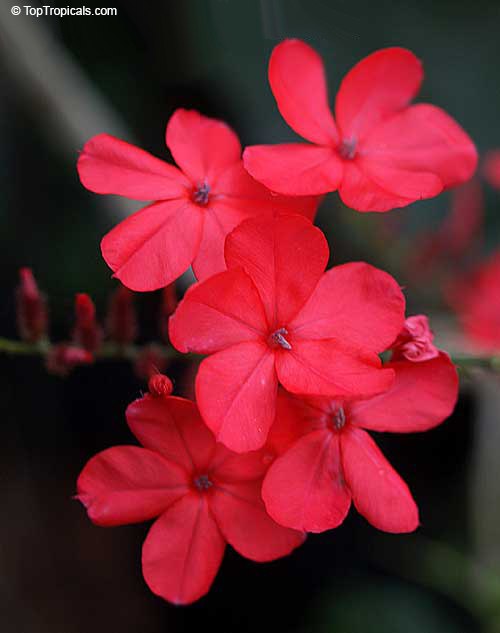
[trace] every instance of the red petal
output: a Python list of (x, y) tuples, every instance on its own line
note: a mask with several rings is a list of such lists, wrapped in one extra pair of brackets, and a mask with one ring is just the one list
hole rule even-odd
[(395, 372), (395, 380), (393, 386), (386, 392), (371, 399), (353, 403), (350, 408), (350, 418), (353, 424), (372, 430), (388, 432), (415, 432), (428, 430), (443, 422), (453, 411), (458, 395), (458, 377), (455, 367), (446, 354), (442, 353), (437, 358), (421, 362), (404, 361), (389, 363), (384, 366), (393, 368)]
[(376, 354), (362, 352), (357, 348), (349, 347), (337, 340), (328, 339), (319, 341), (309, 340), (291, 339), (292, 350), (284, 350), (276, 353), (276, 369), (279, 380), (286, 389), (294, 393), (304, 394), (325, 395), (333, 397), (366, 397), (377, 394), (388, 389), (394, 380), (393, 370), (380, 369), (380, 361)]
[(136, 400), (129, 405), (126, 412), (127, 421), (131, 430), (142, 445), (161, 454), (169, 460), (178, 464), (188, 473), (205, 471), (208, 467), (215, 451), (215, 441), (212, 435), (203, 422), (195, 404), (187, 399), (172, 396), (168, 397), (155, 397), (148, 394), (142, 398)]
[(211, 186), (213, 181), (219, 173), (235, 162), (241, 160), (241, 146), (238, 138), (232, 129), (222, 121), (206, 117), (194, 110), (177, 109), (168, 122), (166, 133), (166, 142), (177, 164), (192, 181), (200, 184), (206, 182)]
[(153, 156), (147, 152), (135, 146), (107, 134), (100, 134), (89, 140), (85, 145), (78, 160), (77, 166), (80, 179), (83, 185), (88, 189), (96, 193), (105, 194), (116, 194), (139, 200), (161, 200), (181, 197), (186, 195), (186, 189), (190, 184), (183, 174), (175, 167)]
[(286, 326), (309, 297), (321, 276), (327, 264), (329, 253), (328, 245), (322, 232), (303, 217), (298, 215), (276, 215), (268, 218), (257, 218), (245, 221), (227, 237), (225, 251), (228, 268), (242, 266), (255, 283), (263, 302), (270, 328), (278, 328)]
[(320, 532), (337, 527), (343, 522), (350, 508), (351, 496), (344, 483), (341, 464), (339, 435), (322, 429), (308, 434), (299, 440), (283, 455), (272, 464), (265, 478), (262, 490), (262, 495), (268, 512), (277, 522), (288, 527), (309, 532)]
[(265, 336), (267, 327), (263, 306), (256, 288), (249, 276), (240, 267), (232, 270), (220, 273), (198, 284), (191, 286), (180, 303), (176, 311), (169, 321), (169, 336), (172, 343), (179, 351), (186, 353), (192, 351), (199, 353), (210, 353), (224, 349), (240, 342), (258, 340)]
[(205, 210), (203, 234), (196, 258), (193, 262), (193, 270), (198, 280), (202, 281), (218, 273), (227, 270), (224, 256), (224, 247), (226, 236), (249, 215), (238, 208), (239, 205), (232, 204), (232, 200), (216, 200)]
[(227, 234), (245, 219), (259, 215), (270, 215), (279, 210), (301, 214), (313, 221), (320, 200), (320, 196), (309, 196), (287, 197), (271, 193), (267, 188), (253, 179), (243, 167), (243, 163), (240, 161), (223, 172), (218, 179), (209, 203), (205, 210), (205, 217), (202, 241), (196, 258), (193, 263), (193, 269), (198, 280), (203, 280), (210, 276), (226, 269), (224, 257), (224, 244)]
[(332, 268), (323, 275), (306, 305), (302, 309), (290, 325), (293, 335), (311, 339), (337, 338), (367, 350), (382, 352), (394, 341), (404, 324), (405, 306), (404, 297), (397, 282), (387, 273), (362, 262), (355, 262)]
[(266, 345), (255, 342), (246, 342), (232, 347), (207, 358), (201, 363), (196, 380), (196, 396), (200, 411), (206, 423), (216, 435), (216, 439), (232, 450), (240, 453), (261, 448), (264, 444), (275, 414), (277, 382), (274, 366), (274, 355)]
[(234, 453), (218, 442), (216, 448), (216, 452), (209, 470), (210, 478), (219, 484), (232, 483), (262, 479), (269, 465), (266, 457), (266, 453), (264, 449), (242, 453)]
[(271, 190), (284, 194), (295, 196), (308, 196), (328, 193), (337, 189), (342, 178), (343, 172), (343, 164), (333, 148), (297, 143), (276, 145), (258, 145), (247, 147), (244, 152), (243, 157), (245, 167), (252, 176)]
[(472, 176), (477, 164), (477, 152), (471, 140), (461, 127), (447, 114), (438, 107), (426, 104), (419, 104), (406, 109), (386, 120), (372, 130), (363, 143), (362, 154), (362, 168), (372, 180), (385, 189), (398, 195), (416, 200), (437, 195), (441, 189), (453, 186), (469, 180)]
[(414, 531), (419, 526), (418, 509), (406, 484), (389, 464), (372, 439), (365, 431), (352, 427), (345, 429), (341, 436), (341, 448), (344, 472), (345, 477), (352, 494), (353, 501), (358, 511), (375, 527), (386, 532), (399, 533)]
[(194, 602), (208, 592), (219, 569), (225, 551), (225, 542), (207, 505), (207, 500), (202, 496), (191, 494), (176, 503), (154, 523), (143, 545), (142, 564), (145, 581), (154, 593), (175, 604), (188, 604)]
[(261, 498), (261, 480), (253, 482), (217, 486), (211, 499), (211, 508), (216, 518), (217, 523), (226, 540), (239, 553), (245, 557), (258, 562), (267, 562), (289, 554), (304, 541), (304, 535), (300, 532), (283, 527), (274, 522), (267, 513)]
[(146, 449), (132, 446), (117, 446), (104, 451), (91, 458), (80, 474), (77, 484), (78, 498), (86, 507), (89, 517), (94, 523), (104, 526), (113, 526), (146, 521), (159, 515), (188, 490), (188, 482), (185, 473), (176, 464), (168, 462), (160, 455)]
[(387, 48), (375, 52), (357, 63), (344, 78), (337, 94), (335, 110), (338, 124), (343, 138), (358, 141), (371, 131), (375, 125), (403, 108), (412, 100), (419, 90), (423, 77), (422, 65), (412, 52), (402, 48)]
[(296, 397), (288, 393), (284, 389), (280, 388), (278, 393), (276, 417), (269, 434), (266, 448), (275, 455), (281, 455), (297, 441), (302, 436), (314, 430), (314, 416), (311, 416), (311, 409), (303, 398)]
[(112, 229), (102, 240), (101, 247), (103, 256), (109, 266), (124, 285), (135, 291), (151, 291), (165, 286), (172, 282), (187, 270), (196, 255), (200, 243), (203, 224), (203, 218), (197, 206), (182, 200), (173, 200), (153, 204), (135, 213)]
[(275, 47), (270, 58), (268, 74), (270, 85), (281, 114), (286, 121), (296, 133), (310, 141), (322, 145), (336, 144), (338, 140), (338, 135), (335, 123), (329, 106), (325, 72), (321, 57), (310, 46), (299, 40), (289, 38)]
[(365, 212), (382, 212), (406, 206), (414, 201), (414, 199), (399, 195), (385, 189), (376, 183), (362, 170), (362, 166), (353, 161), (346, 161), (344, 167), (344, 176), (339, 191), (340, 197), (345, 205), (358, 211)]

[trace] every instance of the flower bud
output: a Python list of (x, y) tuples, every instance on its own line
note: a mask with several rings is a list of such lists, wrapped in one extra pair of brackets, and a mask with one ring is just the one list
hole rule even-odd
[(111, 340), (121, 345), (131, 344), (136, 338), (138, 329), (136, 311), (133, 302), (133, 293), (124, 286), (120, 286), (111, 296), (108, 307), (107, 322), (107, 331)]
[(66, 343), (62, 343), (52, 347), (47, 356), (46, 361), (46, 366), (49, 373), (55, 374), (61, 376), (66, 376), (74, 368), (79, 365), (85, 364), (89, 364), (93, 362), (93, 357), (91, 353), (79, 347)]
[(430, 328), (427, 316), (423, 315), (417, 315), (407, 318), (401, 331), (392, 347), (393, 354), (391, 360), (398, 360), (405, 359), (414, 362), (419, 362), (429, 360), (439, 355), (439, 350), (433, 345), (433, 334)]
[(159, 373), (153, 373), (149, 379), (148, 384), (148, 388), (151, 395), (157, 397), (162, 397), (171, 395), (173, 388), (173, 384), (169, 377), (163, 374)]
[(76, 344), (89, 352), (94, 353), (100, 348), (103, 337), (103, 332), (96, 320), (96, 313), (94, 304), (89, 295), (82, 293), (76, 295), (75, 300), (75, 314), (76, 318), (73, 333), (73, 339)]
[(17, 324), (20, 337), (25, 341), (31, 343), (35, 343), (46, 337), (48, 326), (48, 313), (46, 300), (43, 294), (39, 290), (33, 275), (31, 269), (22, 267), (19, 271), (20, 282), (16, 291), (17, 315)]

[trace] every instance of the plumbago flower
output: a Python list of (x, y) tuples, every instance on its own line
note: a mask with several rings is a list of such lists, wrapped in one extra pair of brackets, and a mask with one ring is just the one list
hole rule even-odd
[(276, 215), (271, 217), (246, 220), (226, 238), (225, 257), (228, 269), (190, 288), (169, 322), (170, 341), (179, 351), (211, 354), (201, 363), (196, 380), (196, 399), (203, 418), (218, 440), (234, 451), (241, 452), (258, 449), (263, 446), (275, 415), (278, 382), (291, 392), (347, 398), (371, 396), (386, 390), (394, 380), (393, 368), (382, 369), (378, 353), (383, 351), (392, 343), (403, 326), (405, 302), (399, 286), (391, 276), (364, 263), (350, 263), (324, 272), (330, 254), (324, 234), (303, 217), (296, 215)]
[[(286, 436), (285, 428), (289, 427), (289, 436), (296, 434), (296, 442), (287, 437), (289, 448), (271, 465), (264, 482), (262, 494), (269, 514), (281, 525), (310, 532), (320, 532), (336, 527), (344, 521), (352, 501), (357, 509), (375, 528), (394, 533), (414, 531), (419, 525), (418, 509), (407, 486), (387, 461), (366, 430), (402, 433), (425, 431), (443, 422), (452, 412), (457, 399), (458, 387), (457, 373), (448, 356), (435, 348), (431, 351), (432, 341), (429, 330), (424, 334), (421, 327), (416, 328), (416, 318), (421, 326), (426, 317), (409, 317), (399, 339), (394, 343), (392, 359), (384, 366), (395, 371), (395, 382), (386, 392), (369, 399), (303, 398), (280, 392), (276, 425), (281, 429), (281, 436)], [(411, 333), (416, 331), (415, 346), (410, 346)]]
[(294, 143), (271, 146), (262, 145), (246, 148), (243, 163), (252, 176), (274, 191), (290, 195), (321, 194), (337, 190), (344, 203), (359, 211), (386, 211), (437, 195), (444, 189), (466, 181), (473, 175), (477, 161), (477, 152), (470, 138), (452, 118), (438, 107), (428, 104), (409, 105), (418, 91), (423, 78), (422, 64), (411, 52), (402, 48), (390, 48), (379, 50), (359, 62), (343, 79), (335, 103), (335, 120), (329, 106), (323, 61), (314, 50), (300, 40), (285, 40), (274, 49), (269, 64), (269, 82), (281, 114), (295, 132), (311, 143), (307, 144)]
[(151, 204), (127, 218), (105, 236), (101, 244), (103, 257), (118, 279), (131, 290), (148, 291), (167, 286), (191, 266), (199, 280), (225, 269), (223, 251), (225, 236), (245, 218), (279, 209), (302, 213), (313, 220), (319, 197), (289, 198), (274, 195), (247, 174), (241, 160), (241, 147), (237, 136), (225, 123), (204, 116), (193, 110), (177, 109), (169, 121), (166, 132), (166, 143), (178, 166), (171, 165), (132, 145), (106, 134), (96, 135), (85, 144), (78, 161), (78, 171), (81, 182), (88, 189), (99, 194), (116, 194), (137, 200), (155, 200)]
[(128, 406), (127, 419), (130, 428), (143, 447), (121, 446), (110, 448), (93, 457), (84, 468), (77, 482), (78, 498), (84, 505), (91, 520), (98, 525), (113, 526), (145, 521), (159, 517), (151, 528), (143, 546), (142, 565), (145, 580), (154, 593), (175, 604), (189, 604), (207, 593), (219, 569), (227, 542), (243, 556), (258, 562), (270, 561), (288, 554), (304, 541), (304, 533), (279, 526), (267, 514), (260, 495), (262, 480), (269, 464), (263, 451), (237, 455), (216, 442), (212, 434), (203, 423), (193, 402), (177, 397), (147, 395)]

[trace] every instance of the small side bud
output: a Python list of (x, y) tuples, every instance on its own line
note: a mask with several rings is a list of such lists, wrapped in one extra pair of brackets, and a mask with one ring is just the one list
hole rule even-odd
[(135, 374), (142, 380), (148, 381), (153, 375), (164, 371), (167, 366), (167, 360), (161, 347), (154, 344), (150, 344), (141, 349), (135, 360), (134, 367)]
[(76, 295), (75, 300), (75, 326), (73, 332), (73, 341), (79, 346), (93, 354), (100, 348), (103, 338), (103, 331), (97, 322), (95, 306), (89, 295), (81, 293)]
[(163, 397), (171, 395), (173, 391), (173, 384), (169, 377), (163, 374), (159, 373), (154, 373), (149, 379), (148, 384), (148, 388), (151, 395), (155, 397)]
[(52, 347), (49, 352), (46, 359), (46, 366), (49, 373), (61, 376), (67, 376), (76, 366), (89, 364), (93, 362), (93, 357), (91, 353), (79, 347), (66, 343), (62, 343)]
[(401, 331), (392, 347), (392, 360), (400, 360), (405, 359), (414, 362), (420, 362), (432, 359), (439, 355), (439, 349), (433, 345), (433, 333), (430, 328), (427, 316), (423, 315), (418, 315), (407, 318)]
[(106, 324), (108, 333), (111, 340), (120, 345), (127, 345), (132, 343), (136, 338), (138, 329), (136, 312), (133, 301), (133, 293), (125, 287), (121, 286), (112, 294), (109, 302), (107, 318)]
[(19, 276), (20, 282), (16, 291), (17, 323), (19, 334), (22, 340), (31, 343), (35, 343), (46, 337), (48, 326), (48, 316), (47, 303), (45, 297), (39, 290), (31, 269), (22, 267), (19, 271)]

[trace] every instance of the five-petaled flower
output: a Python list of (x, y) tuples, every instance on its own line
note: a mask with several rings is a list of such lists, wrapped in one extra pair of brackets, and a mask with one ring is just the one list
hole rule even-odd
[(400, 288), (390, 275), (363, 263), (353, 263), (336, 267), (324, 273), (330, 253), (323, 233), (300, 215), (278, 215), (271, 217), (246, 220), (226, 238), (225, 256), (228, 269), (190, 288), (169, 322), (170, 341), (179, 351), (211, 354), (201, 362), (196, 381), (196, 398), (203, 418), (218, 440), (234, 451), (241, 452), (258, 449), (263, 446), (275, 415), (278, 381), (290, 392), (341, 397), (367, 397), (386, 390), (394, 379), (393, 369), (383, 369), (378, 355), (394, 341), (403, 326), (405, 302)]
[(446, 353), (441, 352), (435, 357), (417, 362), (402, 359), (386, 364), (396, 372), (393, 386), (384, 393), (367, 400), (319, 398), (300, 398), (280, 391), (276, 424), (283, 428), (289, 427), (299, 438), (284, 453), (273, 462), (265, 478), (262, 493), (267, 510), (276, 521), (285, 526), (310, 532), (320, 532), (337, 527), (345, 518), (353, 501), (356, 508), (373, 526), (384, 531), (397, 533), (413, 531), (419, 524), (418, 509), (406, 484), (389, 464), (366, 430), (401, 433), (424, 431), (437, 426), (451, 414), (457, 399), (458, 381), (456, 370)]
[(288, 554), (304, 541), (304, 533), (277, 525), (267, 514), (261, 498), (261, 484), (269, 463), (262, 451), (238, 455), (216, 443), (212, 434), (202, 422), (195, 404), (188, 400), (171, 396), (156, 397), (147, 395), (127, 408), (127, 421), (133, 433), (143, 446), (118, 446), (103, 451), (89, 461), (79, 476), (77, 487), (79, 500), (86, 506), (89, 517), (98, 525), (113, 526), (144, 521), (159, 517), (151, 528), (143, 546), (142, 563), (144, 578), (153, 592), (173, 603), (186, 604), (195, 601), (208, 591), (221, 564), (227, 542), (243, 556), (258, 562), (270, 561)]
[(101, 246), (103, 256), (117, 278), (127, 287), (139, 291), (153, 290), (169, 285), (192, 265), (198, 280), (224, 269), (223, 249), (225, 236), (245, 218), (278, 209), (302, 213), (312, 219), (319, 201), (318, 197), (290, 198), (274, 195), (246, 172), (241, 161), (241, 147), (237, 136), (225, 123), (204, 116), (193, 110), (177, 109), (169, 121), (166, 132), (166, 142), (178, 166), (171, 165), (132, 145), (106, 134), (97, 135), (86, 143), (78, 160), (78, 171), (82, 184), (91, 191), (103, 194), (116, 194), (139, 200), (155, 200), (152, 204), (135, 213), (118, 225), (103, 238)]
[(269, 64), (269, 81), (280, 112), (292, 129), (311, 143), (248, 147), (244, 154), (244, 164), (252, 176), (274, 191), (291, 195), (322, 194), (338, 189), (341, 198), (346, 205), (360, 211), (384, 211), (407, 205), (417, 200), (436, 196), (444, 189), (466, 181), (473, 175), (477, 161), (477, 152), (470, 138), (452, 118), (438, 107), (428, 104), (408, 105), (418, 91), (423, 78), (422, 64), (410, 51), (400, 48), (382, 49), (363, 59), (343, 79), (335, 103), (335, 120), (330, 110), (323, 64), (319, 54), (300, 40), (285, 40), (274, 49)]

